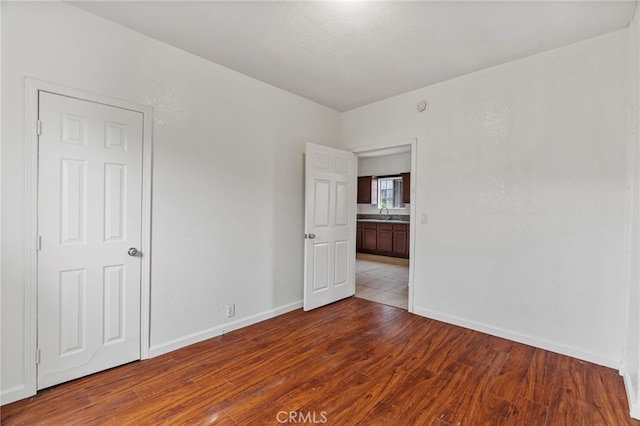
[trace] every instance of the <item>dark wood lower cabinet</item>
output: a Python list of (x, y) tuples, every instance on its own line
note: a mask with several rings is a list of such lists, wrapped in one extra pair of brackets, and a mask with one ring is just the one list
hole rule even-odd
[[(393, 252), (404, 257), (408, 257), (408, 247), (409, 249), (408, 240), (408, 225), (394, 225), (393, 236)], [(397, 227), (403, 227), (401, 228), (395, 228)]]
[(359, 252), (406, 258), (409, 257), (409, 224), (366, 222), (358, 222), (357, 226), (356, 243), (356, 250)]
[(376, 250), (384, 252), (393, 252), (393, 224), (377, 224), (377, 245)]
[(377, 244), (377, 240), (376, 236), (377, 234), (376, 227), (376, 223), (364, 223), (362, 232), (363, 238), (362, 245), (362, 249), (367, 250), (376, 250)]

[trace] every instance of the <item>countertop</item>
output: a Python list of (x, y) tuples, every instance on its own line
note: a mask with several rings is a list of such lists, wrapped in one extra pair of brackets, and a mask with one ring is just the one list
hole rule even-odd
[(378, 223), (382, 223), (403, 224), (410, 224), (410, 221), (404, 220), (400, 220), (388, 219), (390, 220), (384, 219), (357, 219), (358, 222)]

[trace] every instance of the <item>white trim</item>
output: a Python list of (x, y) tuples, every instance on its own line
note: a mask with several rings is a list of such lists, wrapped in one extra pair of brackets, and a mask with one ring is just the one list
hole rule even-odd
[(141, 259), (142, 263), (141, 268), (141, 281), (140, 340), (140, 353), (141, 359), (149, 359), (150, 337), (151, 274), (151, 243), (152, 181), (153, 157), (152, 118), (153, 112), (151, 106), (141, 106), (143, 110), (143, 149), (142, 182), (142, 222), (141, 249), (142, 255)]
[(471, 321), (441, 313), (430, 309), (419, 307), (415, 307), (414, 313), (421, 316), (459, 326), (516, 342), (539, 348), (560, 354), (565, 355), (600, 365), (616, 369), (620, 369), (621, 365), (620, 360), (585, 351), (568, 346), (562, 345), (542, 339), (537, 338)]
[(210, 339), (224, 334), (286, 313), (298, 309), (302, 308), (303, 304), (302, 300), (273, 309), (218, 326), (182, 337), (150, 348), (149, 353), (151, 358), (200, 342), (204, 340)]
[[(2, 135), (2, 102), (0, 102), (0, 135)], [(2, 56), (0, 53), (0, 82), (2, 82)], [(0, 406), (1, 406), (5, 398), (3, 393), (0, 389)], [(2, 14), (2, 9), (0, 6), (0, 30), (1, 30)], [(2, 261), (0, 260), (0, 277), (2, 276)], [(2, 46), (2, 30), (0, 32), (0, 46)], [(0, 211), (2, 211), (2, 197), (0, 197)], [(0, 161), (0, 189), (1, 187), (1, 174), (1, 161)], [(1, 248), (2, 244), (0, 244), (0, 259), (2, 258), (2, 250)], [(0, 237), (2, 234), (1, 226), (1, 220), (0, 223)], [(2, 309), (0, 305), (0, 314)], [(0, 283), (2, 281), (1, 278), (0, 279)], [(19, 386), (22, 388), (24, 386)], [(1, 155), (0, 156), (0, 160), (1, 160)], [(0, 301), (1, 303), (1, 296)]]
[(417, 229), (416, 207), (417, 163), (417, 138), (408, 138), (389, 142), (363, 146), (346, 148), (357, 156), (360, 153), (380, 151), (390, 148), (405, 146), (410, 146), (411, 166), (411, 192), (410, 215), (409, 255), (408, 312), (414, 313), (414, 264), (415, 266), (414, 258)]
[(19, 400), (25, 398), (25, 385), (20, 385), (2, 391), (0, 395), (0, 405), (8, 404)]
[[(629, 339), (630, 322), (629, 322), (632, 306), (637, 307), (638, 301), (631, 300), (632, 273), (631, 273), (633, 261), (632, 254), (634, 223), (634, 218), (633, 214), (634, 208), (636, 188), (636, 170), (638, 165), (637, 138), (636, 129), (633, 128), (633, 116), (638, 112), (633, 109), (636, 104), (631, 98), (628, 110), (629, 127), (628, 125), (627, 156), (627, 179), (625, 203), (625, 275), (624, 288), (626, 296), (626, 303), (624, 304), (623, 315), (624, 322), (623, 327), (623, 343), (621, 349), (621, 356), (624, 365)], [(634, 21), (632, 20), (629, 25), (628, 49), (630, 57), (633, 58), (633, 49), (634, 45), (633, 41), (635, 32)], [(634, 79), (632, 61), (630, 61), (628, 68), (629, 75), (632, 80)], [(632, 83), (631, 96), (637, 89), (632, 86), (638, 83)], [(634, 16), (637, 11), (634, 8)]]
[(629, 406), (630, 415), (632, 418), (640, 420), (640, 404), (637, 397), (633, 392), (633, 388), (632, 379), (625, 370), (624, 366), (621, 370), (621, 374), (623, 377), (627, 398)]
[(25, 189), (25, 254), (24, 333), (24, 397), (35, 395), (37, 391), (37, 373), (35, 361), (35, 354), (37, 346), (37, 248), (36, 244), (37, 232), (37, 188), (38, 156), (37, 149), (38, 137), (36, 129), (36, 123), (38, 119), (38, 82), (27, 78), (25, 82)]
[(408, 311), (413, 314), (414, 310), (414, 268), (415, 262), (417, 226), (418, 222), (417, 217), (417, 198), (416, 194), (417, 184), (417, 139), (413, 139), (411, 143), (411, 175), (410, 179), (411, 185), (410, 221), (410, 232), (409, 267), (409, 280), (408, 284), (409, 288), (408, 295)]
[(352, 152), (357, 155), (374, 151), (378, 151), (387, 149), (392, 148), (404, 146), (410, 146), (413, 148), (417, 140), (416, 138), (406, 138), (387, 142), (382, 142), (369, 145), (360, 146), (354, 147), (347, 147), (346, 149)]
[[(630, 93), (633, 98), (629, 98), (629, 121), (627, 155), (628, 159), (627, 168), (627, 193), (625, 209), (626, 220), (625, 225), (626, 234), (625, 249), (625, 280), (626, 302), (624, 306), (624, 319), (622, 352), (623, 364), (619, 372), (623, 377), (631, 417), (640, 419), (640, 403), (637, 392), (638, 377), (633, 378), (628, 371), (638, 371), (638, 360), (628, 354), (634, 352), (629, 346), (634, 340), (629, 333), (635, 328), (630, 325), (631, 312), (638, 309), (640, 300), (630, 298), (632, 288), (640, 284), (632, 280), (632, 265), (637, 264), (638, 259), (633, 257), (633, 238), (639, 231), (634, 225), (638, 224), (638, 218), (633, 216), (634, 208), (639, 201), (637, 197), (638, 191), (638, 168), (640, 161), (638, 144), (640, 136), (640, 130), (634, 122), (633, 118), (637, 116), (640, 104), (637, 71), (640, 66), (638, 61), (640, 52), (640, 38), (638, 14), (638, 2), (637, 0), (633, 18), (629, 25), (629, 32), (628, 43), (629, 55), (632, 60), (629, 64), (628, 70), (632, 85)], [(629, 363), (636, 364), (629, 367)]]
[(37, 226), (37, 180), (38, 166), (36, 122), (38, 118), (38, 93), (42, 91), (131, 110), (142, 113), (143, 119), (143, 169), (141, 253), (146, 254), (141, 257), (141, 327), (140, 338), (141, 360), (149, 357), (150, 270), (151, 264), (151, 237), (150, 233), (151, 223), (152, 119), (152, 107), (121, 100), (27, 77), (25, 83), (25, 218), (26, 224), (25, 235), (26, 239), (25, 266), (25, 299), (24, 384), (23, 398), (37, 394), (37, 374), (35, 360), (35, 354), (37, 342), (37, 252), (36, 248)]

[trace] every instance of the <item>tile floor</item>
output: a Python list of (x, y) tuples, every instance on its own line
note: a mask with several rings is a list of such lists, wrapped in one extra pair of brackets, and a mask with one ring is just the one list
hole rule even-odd
[(408, 307), (408, 281), (409, 273), (408, 260), (388, 257), (357, 253), (356, 260), (356, 292), (355, 297), (361, 298), (405, 309)]

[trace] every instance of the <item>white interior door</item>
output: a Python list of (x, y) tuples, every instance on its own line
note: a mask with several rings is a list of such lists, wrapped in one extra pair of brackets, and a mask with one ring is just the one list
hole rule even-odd
[(306, 150), (305, 201), (305, 259), (304, 310), (310, 310), (353, 295), (355, 290), (356, 176), (357, 160), (353, 153), (315, 144), (307, 143)]
[(130, 248), (139, 249), (141, 241), (143, 116), (139, 112), (40, 91), (39, 96), (39, 119), (41, 126), (39, 141), (38, 196), (38, 231), (40, 242), (38, 257), (38, 347), (40, 359), (37, 369), (38, 389), (47, 387), (132, 361), (140, 358), (140, 323), (141, 253), (129, 252)]

